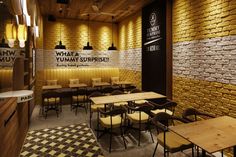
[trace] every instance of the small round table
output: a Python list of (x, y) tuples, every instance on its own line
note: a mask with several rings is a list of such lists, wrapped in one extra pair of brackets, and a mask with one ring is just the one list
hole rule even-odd
[(0, 98), (5, 98), (16, 97), (17, 99), (17, 103), (21, 103), (29, 101), (32, 99), (33, 99), (33, 91), (31, 90), (19, 90), (15, 91), (11, 91), (0, 93)]

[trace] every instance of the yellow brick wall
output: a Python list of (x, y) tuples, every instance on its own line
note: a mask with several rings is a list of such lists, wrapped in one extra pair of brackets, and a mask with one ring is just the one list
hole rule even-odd
[(120, 22), (118, 26), (119, 44), (118, 43), (120, 50), (126, 50), (134, 48), (141, 48), (142, 46), (142, 20), (141, 11), (138, 11), (138, 12), (132, 15)]
[[(140, 48), (141, 50), (142, 44), (142, 18), (141, 11), (139, 11), (130, 16), (125, 19), (118, 24), (118, 41), (119, 49), (122, 51), (138, 48)], [(126, 69), (120, 69), (120, 79), (123, 80), (127, 80), (134, 83), (137, 87), (141, 89), (141, 71), (130, 70)]]
[[(195, 70), (199, 68), (205, 69), (204, 65), (200, 64), (203, 59), (207, 57), (208, 61), (217, 61), (216, 64), (220, 65), (223, 60), (225, 52), (230, 56), (234, 49), (230, 49), (221, 54), (214, 54), (218, 52), (225, 51), (224, 47), (234, 45), (233, 38), (235, 38), (236, 32), (236, 0), (199, 0), (195, 1), (191, 0), (175, 0), (173, 3), (173, 20), (172, 24), (173, 28), (173, 55), (176, 60), (174, 60), (173, 68), (181, 71), (181, 69), (186, 68), (187, 63), (179, 61), (182, 55), (194, 54), (197, 55), (203, 51), (212, 52), (211, 56), (218, 56), (216, 57), (209, 58), (209, 56), (190, 56), (196, 58), (191, 60), (189, 67), (194, 62), (199, 64)], [(174, 72), (173, 81), (173, 98), (178, 104), (176, 111), (176, 115), (181, 115), (183, 110), (189, 107), (193, 107), (205, 112), (207, 112), (217, 116), (228, 115), (236, 118), (236, 85), (229, 80), (224, 83), (221, 80), (228, 76), (223, 75), (218, 75), (220, 79), (214, 79), (209, 81), (200, 73), (201, 77), (197, 78), (190, 73), (195, 71), (189, 68), (190, 71), (185, 71), (185, 74), (181, 75), (182, 73), (178, 71)], [(230, 58), (228, 58), (229, 63), (224, 65), (224, 71), (229, 71), (236, 70), (235, 65), (229, 66), (228, 64), (232, 62)], [(218, 50), (207, 49), (207, 47), (218, 49)], [(217, 36), (216, 42), (218, 42), (215, 46), (214, 40)], [(222, 46), (216, 45), (222, 41)], [(217, 70), (212, 75), (220, 73)], [(209, 45), (205, 45), (204, 41), (207, 41)], [(228, 157), (233, 155), (227, 152)], [(211, 69), (216, 70), (209, 66), (208, 69)], [(195, 42), (198, 46), (194, 47)], [(191, 45), (189, 48), (185, 47)], [(227, 45), (228, 42), (231, 45)], [(234, 76), (236, 75), (232, 74), (230, 75)]]
[(119, 70), (119, 75), (121, 80), (125, 80), (129, 81), (133, 83), (137, 86), (137, 88), (141, 89), (141, 72), (137, 71), (122, 69)]
[(173, 80), (173, 86), (174, 84), (173, 91), (173, 99), (178, 102), (177, 110), (177, 114), (181, 114), (183, 110), (187, 107), (193, 107), (205, 112), (212, 113), (217, 116), (226, 115), (233, 116), (231, 117), (236, 117), (236, 85), (227, 84), (216, 82), (211, 82), (202, 80), (198, 80), (184, 77), (175, 76)]
[[(63, 19), (59, 19), (58, 18), (56, 22), (51, 22), (44, 18), (44, 24), (43, 22), (44, 30), (44, 49), (50, 50), (55, 48), (55, 45), (57, 45), (60, 39), (60, 24), (61, 26), (61, 38), (62, 42), (66, 47), (67, 49), (72, 50), (81, 50), (87, 43), (87, 34), (88, 32), (87, 21), (75, 20)], [(99, 22), (94, 22), (90, 21), (90, 45), (92, 45), (95, 51), (96, 50), (107, 50), (110, 45), (111, 47), (112, 37), (112, 27), (111, 23)], [(115, 47), (117, 44), (117, 27), (115, 23), (114, 25), (113, 33), (114, 37), (114, 41)]]
[(236, 35), (236, 0), (195, 0), (197, 1), (191, 0), (174, 0), (173, 3), (173, 42), (188, 41), (215, 37), (219, 37), (231, 35)]

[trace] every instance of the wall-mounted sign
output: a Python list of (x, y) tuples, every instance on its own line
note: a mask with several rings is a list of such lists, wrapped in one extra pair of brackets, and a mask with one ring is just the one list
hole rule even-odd
[(150, 91), (149, 90), (158, 92), (162, 94), (166, 94), (166, 38), (166, 1), (157, 0), (142, 9), (142, 15), (142, 89), (148, 91)]
[(160, 10), (156, 9), (152, 9), (150, 10), (144, 11), (147, 12), (145, 16), (146, 16), (145, 19), (144, 28), (143, 41), (143, 45), (145, 49), (145, 52), (156, 52), (160, 51), (160, 45), (161, 41), (159, 40), (163, 40), (163, 36), (161, 36), (161, 25), (163, 21), (161, 21), (160, 17), (161, 15)]
[(44, 55), (43, 53), (44, 59), (44, 67), (47, 68), (73, 68), (85, 66), (93, 66), (97, 67), (102, 66), (102, 67), (107, 66), (113, 66), (118, 64), (118, 52), (108, 52), (110, 53), (103, 51), (105, 52), (99, 51), (101, 52), (87, 51), (83, 51), (65, 50), (44, 50)]
[(13, 66), (13, 64), (15, 60), (15, 58), (21, 56), (19, 55), (25, 51), (23, 49), (19, 49), (5, 48), (0, 48), (0, 66), (3, 67), (9, 67)]

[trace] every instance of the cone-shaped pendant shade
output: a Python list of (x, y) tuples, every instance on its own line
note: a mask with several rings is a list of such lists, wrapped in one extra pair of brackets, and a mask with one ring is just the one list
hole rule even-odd
[(16, 29), (15, 25), (11, 24), (7, 24), (6, 27), (6, 39), (7, 37), (9, 47), (14, 47), (14, 43), (16, 39), (16, 36), (17, 32), (16, 34)]
[(0, 44), (0, 48), (10, 48), (6, 42), (5, 44), (5, 39), (3, 38)]
[(116, 50), (118, 49), (114, 46), (113, 42), (111, 46), (111, 47), (108, 48), (108, 50)]
[(19, 25), (18, 28), (18, 34), (17, 32), (18, 36), (19, 44), (21, 48), (25, 47), (25, 42), (27, 39), (27, 27), (24, 25)]
[(83, 50), (93, 50), (93, 47), (89, 45), (89, 42), (87, 42), (87, 45), (83, 47)]
[(55, 49), (66, 49), (66, 46), (61, 44), (63, 43), (60, 41), (59, 40), (59, 45), (57, 45), (56, 44)]

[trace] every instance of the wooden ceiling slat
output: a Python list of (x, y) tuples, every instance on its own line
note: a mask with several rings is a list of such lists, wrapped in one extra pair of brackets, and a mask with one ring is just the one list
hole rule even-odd
[[(56, 0), (39, 0), (40, 9), (42, 14), (47, 16), (47, 15), (51, 14), (55, 16), (56, 17), (60, 17), (72, 19), (78, 19), (87, 20), (87, 16), (81, 16), (81, 14), (90, 13), (94, 13), (94, 9), (93, 11), (92, 6), (94, 4), (94, 0), (70, 0), (69, 4), (67, 5), (56, 4)], [(141, 9), (142, 7), (154, 0), (106, 0), (102, 0), (102, 6), (99, 12), (103, 12), (110, 13), (117, 15), (115, 17), (117, 21), (118, 22), (134, 12)], [(109, 15), (98, 14), (98, 15), (94, 14), (90, 14), (90, 19), (96, 21), (100, 21), (111, 22), (111, 19)], [(60, 6), (62, 6), (63, 10), (63, 16), (61, 16), (59, 12)]]

